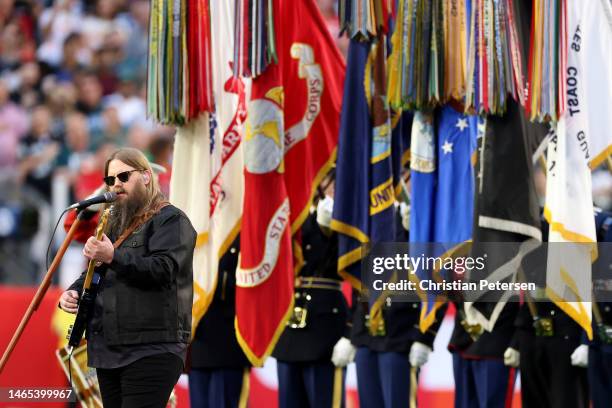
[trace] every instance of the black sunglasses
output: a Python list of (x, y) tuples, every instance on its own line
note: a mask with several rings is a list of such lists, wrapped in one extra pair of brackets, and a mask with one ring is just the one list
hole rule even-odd
[(132, 172), (140, 171), (142, 170), (135, 169), (133, 170), (127, 171), (119, 173), (115, 176), (108, 176), (103, 179), (107, 186), (113, 186), (115, 183), (115, 178), (118, 178), (122, 183), (126, 183), (129, 179), (131, 175)]

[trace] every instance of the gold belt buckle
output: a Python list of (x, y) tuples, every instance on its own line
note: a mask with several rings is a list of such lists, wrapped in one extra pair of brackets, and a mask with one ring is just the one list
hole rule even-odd
[(365, 324), (371, 336), (379, 337), (380, 336), (386, 336), (386, 329), (384, 319), (381, 319), (379, 323), (378, 322), (377, 327), (372, 327), (370, 318), (369, 314), (365, 316)]
[(554, 335), (553, 322), (551, 318), (541, 318), (537, 317), (533, 322), (533, 326), (535, 330), (535, 335), (539, 337), (551, 337)]
[(469, 335), (474, 342), (477, 341), (482, 334), (483, 332), (483, 327), (479, 324), (470, 324), (464, 319), (465, 320), (461, 320), (460, 324)]
[(288, 321), (287, 324), (290, 328), (295, 329), (302, 329), (306, 327), (307, 309), (303, 307), (296, 306), (293, 310), (293, 313), (291, 317)]
[(598, 333), (600, 340), (605, 344), (612, 344), (612, 326), (605, 324), (602, 323), (597, 325)]

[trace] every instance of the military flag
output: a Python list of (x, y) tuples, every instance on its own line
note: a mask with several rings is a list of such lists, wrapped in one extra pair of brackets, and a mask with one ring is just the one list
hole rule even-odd
[(364, 85), (365, 71), (371, 44), (350, 39), (344, 88), (344, 100), (352, 102), (343, 104), (340, 123), (334, 204), (331, 227), (339, 233), (338, 240), (339, 251), (338, 268), (340, 275), (351, 282), (352, 286), (361, 290), (360, 261), (363, 257), (361, 245), (370, 242), (369, 231), (369, 219), (370, 215), (369, 194), (370, 161), (372, 149), (371, 137), (372, 127)]
[(596, 166), (610, 154), (611, 139), (609, 135), (612, 118), (608, 111), (612, 87), (609, 81), (600, 80), (610, 73), (612, 66), (612, 7), (609, 2), (593, 0), (584, 2), (563, 2), (567, 14), (566, 109), (560, 119), (548, 148), (547, 193), (545, 211), (545, 216), (550, 226), (549, 242), (569, 243), (566, 245), (554, 245), (549, 248), (547, 268), (547, 296), (581, 326), (592, 339), (591, 312), (591, 262), (597, 257), (596, 232), (594, 224), (590, 168)]
[[(287, 0), (274, 0), (267, 9), (274, 19), (267, 19), (259, 34), (253, 36), (254, 42), (241, 40), (240, 49), (250, 49), (256, 57), (240, 62), (243, 71), (250, 66), (256, 71), (261, 68), (261, 49), (274, 50), (277, 64), (270, 59), (268, 65), (253, 81), (248, 110), (245, 146), (245, 190), (240, 265), (237, 272), (236, 327), (239, 343), (253, 364), (260, 365), (271, 352), (292, 310), (293, 298), (294, 264), (291, 243), (291, 234), (297, 232), (307, 215), (316, 187), (333, 163), (337, 141), (344, 63), (313, 0), (294, 2)], [(264, 31), (267, 45), (259, 44)], [(238, 32), (249, 33), (243, 26)]]
[[(476, 196), (473, 239), (476, 247), (479, 242), (512, 242), (517, 243), (515, 252), (500, 248), (487, 247), (488, 256), (483, 278), (498, 281), (506, 281), (514, 279), (522, 258), (538, 246), (542, 239), (538, 201), (533, 177), (532, 146), (538, 145), (532, 140), (540, 140), (547, 131), (546, 126), (529, 122), (521, 105), (511, 99), (507, 102), (507, 110), (504, 116), (487, 116), (478, 159), (478, 176), (476, 184)], [(504, 298), (496, 303), (486, 303), (482, 302), (465, 304), (467, 319), (473, 324), (479, 324), (488, 331), (492, 330), (508, 299)]]
[(175, 143), (170, 200), (187, 213), (199, 234), (194, 255), (194, 297), (192, 325), (194, 334), (200, 320), (209, 306), (215, 291), (219, 261), (239, 232), (244, 188), (242, 150), (243, 123), (246, 118), (246, 101), (248, 82), (232, 76), (233, 57), (231, 43), (234, 11), (232, 2), (211, 2), (213, 53), (211, 62), (215, 72), (213, 87), (215, 102), (215, 112), (200, 118), (178, 129)]
[(210, 271), (209, 264), (208, 238), (210, 231), (210, 212), (209, 191), (206, 187), (210, 185), (210, 168), (211, 158), (210, 145), (211, 139), (209, 123), (209, 114), (204, 113), (200, 117), (177, 129), (174, 146), (173, 157), (173, 164), (170, 189), (170, 201), (186, 213), (197, 233), (196, 247), (193, 260), (194, 288), (194, 300), (192, 326), (192, 334), (212, 299), (214, 293), (216, 278)]
[(209, 2), (193, 0), (184, 1), (178, 0), (153, 0), (151, 4), (149, 31), (149, 46), (147, 84), (147, 114), (160, 123), (181, 125), (196, 118), (203, 112), (211, 112), (214, 108), (212, 78), (211, 22)]
[[(435, 251), (426, 255), (444, 258), (453, 256), (463, 243), (471, 238), (474, 188), (474, 173), (471, 158), (475, 150), (478, 124), (477, 117), (462, 114), (452, 107), (447, 105), (436, 112), (436, 116), (431, 112), (416, 112), (413, 126), (411, 152), (411, 208), (410, 233), (411, 251), (423, 249)], [(434, 323), (436, 311), (444, 302), (439, 292), (426, 292), (422, 300), (420, 328), (423, 333)], [(419, 280), (432, 280), (436, 278), (437, 271), (419, 267), (415, 272)], [(423, 246), (424, 242), (439, 244), (434, 246)]]
[(289, 26), (292, 22), (301, 27), (306, 24), (302, 30), (289, 30), (293, 34), (284, 37), (282, 43), (284, 48), (278, 50), (284, 52), (281, 67), (284, 88), (292, 90), (285, 95), (285, 108), (284, 112), (286, 127), (284, 138), (285, 164), (285, 182), (291, 206), (290, 220), (292, 233), (296, 232), (306, 219), (316, 188), (323, 178), (328, 173), (336, 159), (345, 70), (345, 62), (325, 24), (315, 1), (306, 0), (299, 2), (286, 1), (282, 3), (282, 18)]

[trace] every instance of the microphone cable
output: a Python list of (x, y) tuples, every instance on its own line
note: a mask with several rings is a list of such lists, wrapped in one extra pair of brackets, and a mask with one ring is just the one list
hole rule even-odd
[(48, 272), (49, 268), (49, 264), (50, 258), (49, 260), (50, 251), (56, 231), (62, 218), (67, 211), (69, 211), (69, 209), (65, 209), (60, 215), (54, 228), (49, 243), (46, 253), (45, 259), (46, 265), (46, 269)]

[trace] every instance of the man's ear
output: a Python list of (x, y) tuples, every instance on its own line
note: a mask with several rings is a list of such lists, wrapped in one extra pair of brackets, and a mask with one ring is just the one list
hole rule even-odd
[(143, 174), (143, 180), (145, 185), (148, 185), (151, 179), (151, 176), (149, 171), (145, 171)]

